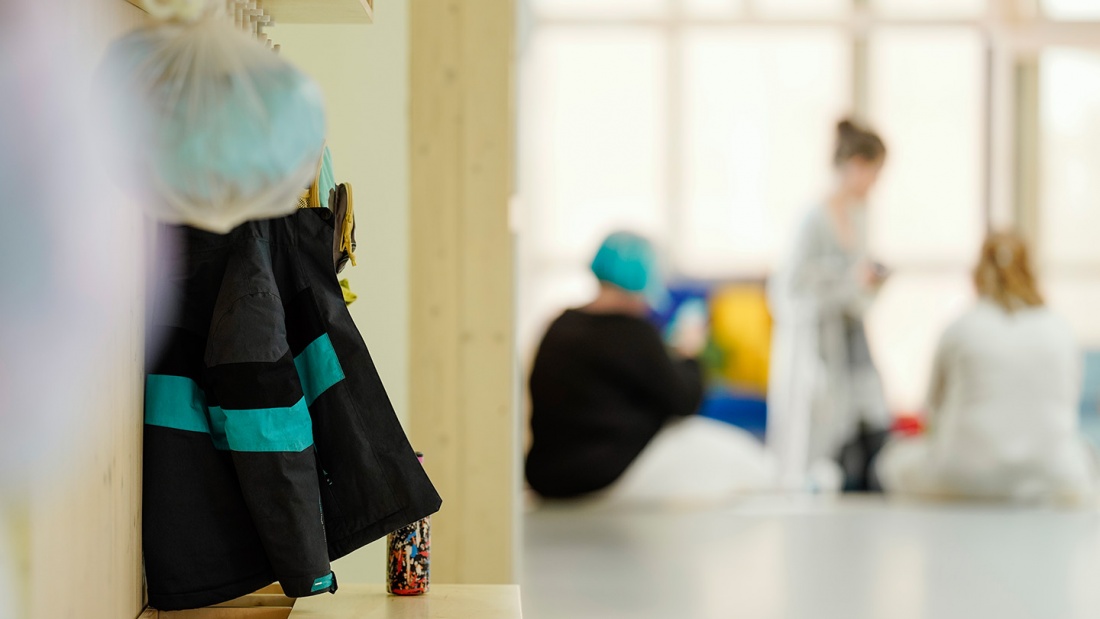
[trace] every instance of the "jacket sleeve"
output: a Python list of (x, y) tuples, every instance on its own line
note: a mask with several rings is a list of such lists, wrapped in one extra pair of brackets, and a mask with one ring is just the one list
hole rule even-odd
[(632, 349), (622, 356), (627, 369), (627, 375), (634, 390), (650, 401), (656, 403), (667, 417), (687, 416), (697, 412), (703, 397), (703, 374), (699, 363), (693, 359), (674, 358), (667, 350), (657, 330), (648, 324), (639, 324)]
[(329, 564), (321, 504), (312, 425), (297, 370), (287, 341), (283, 307), (280, 298), (270, 292), (255, 292), (255, 288), (240, 290), (241, 280), (231, 281), (234, 271), (229, 270), (217, 303), (206, 351), (206, 370), (210, 392), (210, 422), (216, 446), (230, 454), (239, 480), (241, 490), (276, 576), (288, 596), (299, 597), (335, 590), (335, 581)]

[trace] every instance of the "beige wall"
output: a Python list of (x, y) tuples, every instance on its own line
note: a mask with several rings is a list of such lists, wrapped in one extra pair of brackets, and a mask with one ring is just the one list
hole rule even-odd
[[(359, 299), (349, 308), (368, 345), (401, 419), (408, 424), (409, 261), (408, 158), (407, 153), (408, 101), (407, 50), (408, 46), (407, 0), (385, 0), (376, 4), (374, 25), (280, 25), (273, 29), (273, 37), (282, 47), (283, 55), (315, 78), (325, 92), (329, 121), (329, 139), (337, 182), (349, 182), (353, 185), (357, 226), (358, 266), (344, 271)], [(383, 582), (384, 555), (379, 542), (336, 563), (335, 570), (341, 583)]]

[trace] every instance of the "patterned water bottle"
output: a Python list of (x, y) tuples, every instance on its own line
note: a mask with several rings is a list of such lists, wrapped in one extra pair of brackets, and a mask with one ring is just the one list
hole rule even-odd
[[(389, 534), (387, 538), (387, 591), (392, 595), (411, 596), (421, 595), (428, 592), (429, 585), (431, 540), (430, 533), (430, 516), (403, 527)], [(418, 459), (423, 463), (423, 453), (417, 452)]]

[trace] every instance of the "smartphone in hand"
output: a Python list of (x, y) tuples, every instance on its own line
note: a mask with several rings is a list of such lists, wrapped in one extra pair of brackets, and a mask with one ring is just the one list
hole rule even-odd
[(681, 355), (687, 357), (695, 357), (701, 354), (706, 346), (709, 332), (709, 315), (707, 306), (705, 301), (701, 299), (693, 299), (683, 303), (678, 309), (668, 326), (667, 332), (667, 338), (671, 347)]

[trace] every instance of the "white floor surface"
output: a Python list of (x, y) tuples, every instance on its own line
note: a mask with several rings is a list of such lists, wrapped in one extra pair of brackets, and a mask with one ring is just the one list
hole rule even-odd
[(590, 506), (540, 506), (525, 517), (522, 592), (527, 619), (1100, 619), (1100, 514), (1094, 511), (1061, 511), (1053, 509), (1012, 509), (979, 505), (929, 505), (890, 503), (880, 499), (802, 499), (762, 497), (723, 507), (650, 507), (633, 509)]

